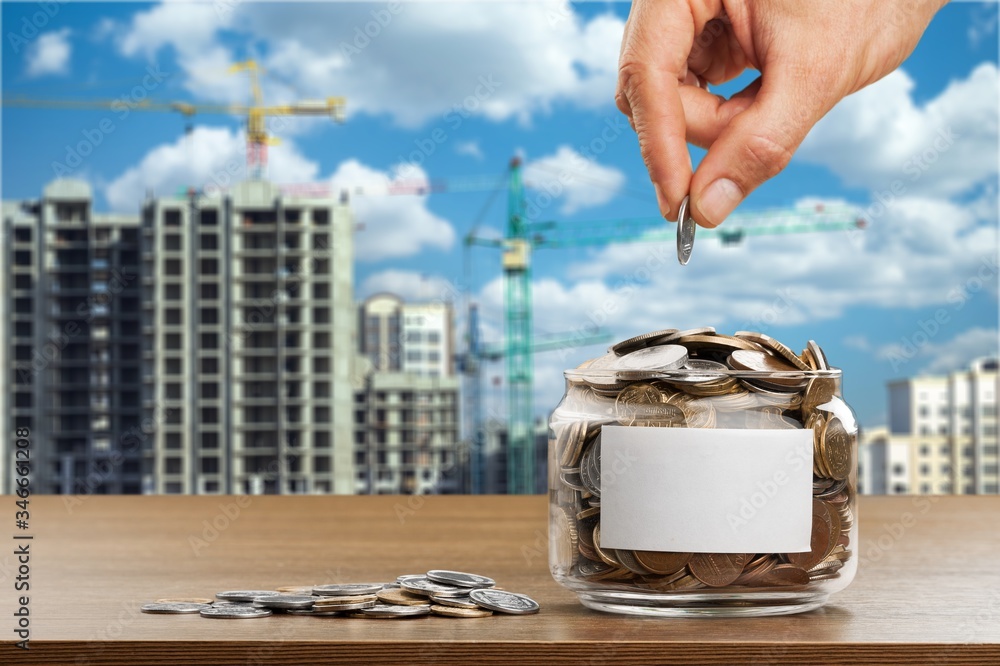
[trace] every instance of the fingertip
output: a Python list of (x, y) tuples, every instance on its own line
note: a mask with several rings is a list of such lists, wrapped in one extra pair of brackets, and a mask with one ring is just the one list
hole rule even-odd
[(733, 211), (745, 197), (742, 188), (733, 181), (727, 178), (717, 178), (699, 193), (695, 194), (693, 198), (692, 214), (699, 225), (708, 228), (718, 227)]

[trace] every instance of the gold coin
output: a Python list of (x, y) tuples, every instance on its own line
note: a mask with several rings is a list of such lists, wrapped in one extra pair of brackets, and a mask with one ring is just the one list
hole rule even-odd
[(734, 334), (735, 337), (753, 342), (765, 348), (773, 351), (794, 367), (800, 370), (810, 370), (809, 366), (805, 363), (788, 347), (779, 341), (764, 334), (757, 332), (739, 331)]
[(822, 447), (824, 460), (831, 474), (832, 478), (840, 480), (847, 479), (852, 470), (852, 450), (853, 438), (844, 427), (840, 419), (832, 416), (827, 422), (822, 432)]
[(836, 394), (837, 384), (835, 379), (828, 377), (814, 377), (809, 382), (805, 390), (802, 400), (802, 409), (810, 412), (827, 403), (833, 399)]
[(713, 587), (722, 587), (730, 584), (738, 578), (750, 557), (745, 554), (715, 553), (694, 553), (687, 567), (693, 576), (706, 585)]
[(812, 519), (810, 543), (810, 551), (804, 552), (787, 554), (787, 559), (789, 563), (804, 570), (809, 570), (825, 558), (831, 547), (830, 542), (832, 530), (832, 521), (826, 504), (819, 500), (813, 500), (812, 509)]
[(456, 618), (477, 618), (488, 617), (494, 614), (492, 611), (480, 608), (474, 609), (434, 604), (430, 606), (431, 613), (442, 616)]
[(377, 600), (377, 594), (369, 595), (332, 596), (319, 597), (314, 603), (314, 608), (336, 607), (336, 606), (370, 602), (374, 604)]
[(791, 376), (780, 376), (774, 375), (766, 377), (767, 383), (783, 386), (797, 387), (802, 384), (804, 378), (797, 367), (788, 363), (783, 359), (761, 351), (737, 350), (732, 353), (729, 358), (729, 365), (737, 370), (753, 372), (784, 373), (795, 373)]
[(672, 574), (684, 568), (692, 557), (692, 553), (684, 553), (652, 551), (636, 550), (634, 555), (639, 564), (655, 574), (667, 575)]
[(810, 576), (805, 570), (791, 564), (780, 564), (760, 579), (760, 584), (766, 586), (782, 586), (805, 585), (810, 582)]
[(388, 604), (409, 606), (412, 605), (424, 605), (428, 602), (425, 597), (416, 595), (399, 588), (390, 588), (381, 590), (375, 595), (378, 600)]

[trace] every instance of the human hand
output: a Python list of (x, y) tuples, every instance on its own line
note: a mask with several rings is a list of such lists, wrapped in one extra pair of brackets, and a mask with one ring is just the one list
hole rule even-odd
[[(653, 182), (662, 216), (674, 221), (682, 199), (690, 193), (692, 215), (701, 226), (718, 226), (751, 191), (782, 170), (812, 127), (844, 97), (876, 81), (897, 68), (914, 49), (927, 25), (946, 0), (634, 0), (624, 33), (615, 101), (637, 132), (643, 158)], [(737, 77), (747, 68), (757, 69), (762, 75), (728, 100), (710, 93), (702, 83), (719, 84)], [(686, 140), (709, 151), (693, 173)]]

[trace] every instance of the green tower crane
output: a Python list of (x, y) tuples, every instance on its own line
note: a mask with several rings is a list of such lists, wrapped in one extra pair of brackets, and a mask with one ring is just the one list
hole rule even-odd
[[(527, 220), (520, 158), (515, 158), (510, 161), (508, 176), (508, 217), (504, 239), (467, 237), (466, 244), (501, 248), (505, 296), (505, 355), (508, 390), (507, 491), (512, 494), (532, 493), (534, 488), (532, 339), (531, 254), (533, 249), (579, 247), (613, 243), (674, 241), (675, 229), (660, 218), (640, 218), (565, 224), (551, 221), (539, 222)], [(863, 229), (866, 222), (849, 206), (817, 206), (811, 209), (784, 209), (729, 216), (725, 229), (698, 229), (699, 238), (716, 237), (726, 246), (738, 245), (747, 236)]]

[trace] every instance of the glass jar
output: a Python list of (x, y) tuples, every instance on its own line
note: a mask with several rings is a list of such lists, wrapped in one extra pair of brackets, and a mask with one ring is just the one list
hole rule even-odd
[[(549, 447), (550, 569), (557, 582), (574, 591), (585, 606), (603, 611), (656, 616), (754, 616), (788, 614), (816, 609), (853, 580), (857, 565), (857, 426), (853, 413), (841, 396), (841, 371), (830, 366), (812, 341), (793, 366), (783, 355), (792, 351), (761, 334), (724, 336), (658, 332), (672, 344), (625, 347), (566, 372), (566, 393), (551, 417)], [(663, 363), (665, 347), (684, 348), (683, 364)]]

